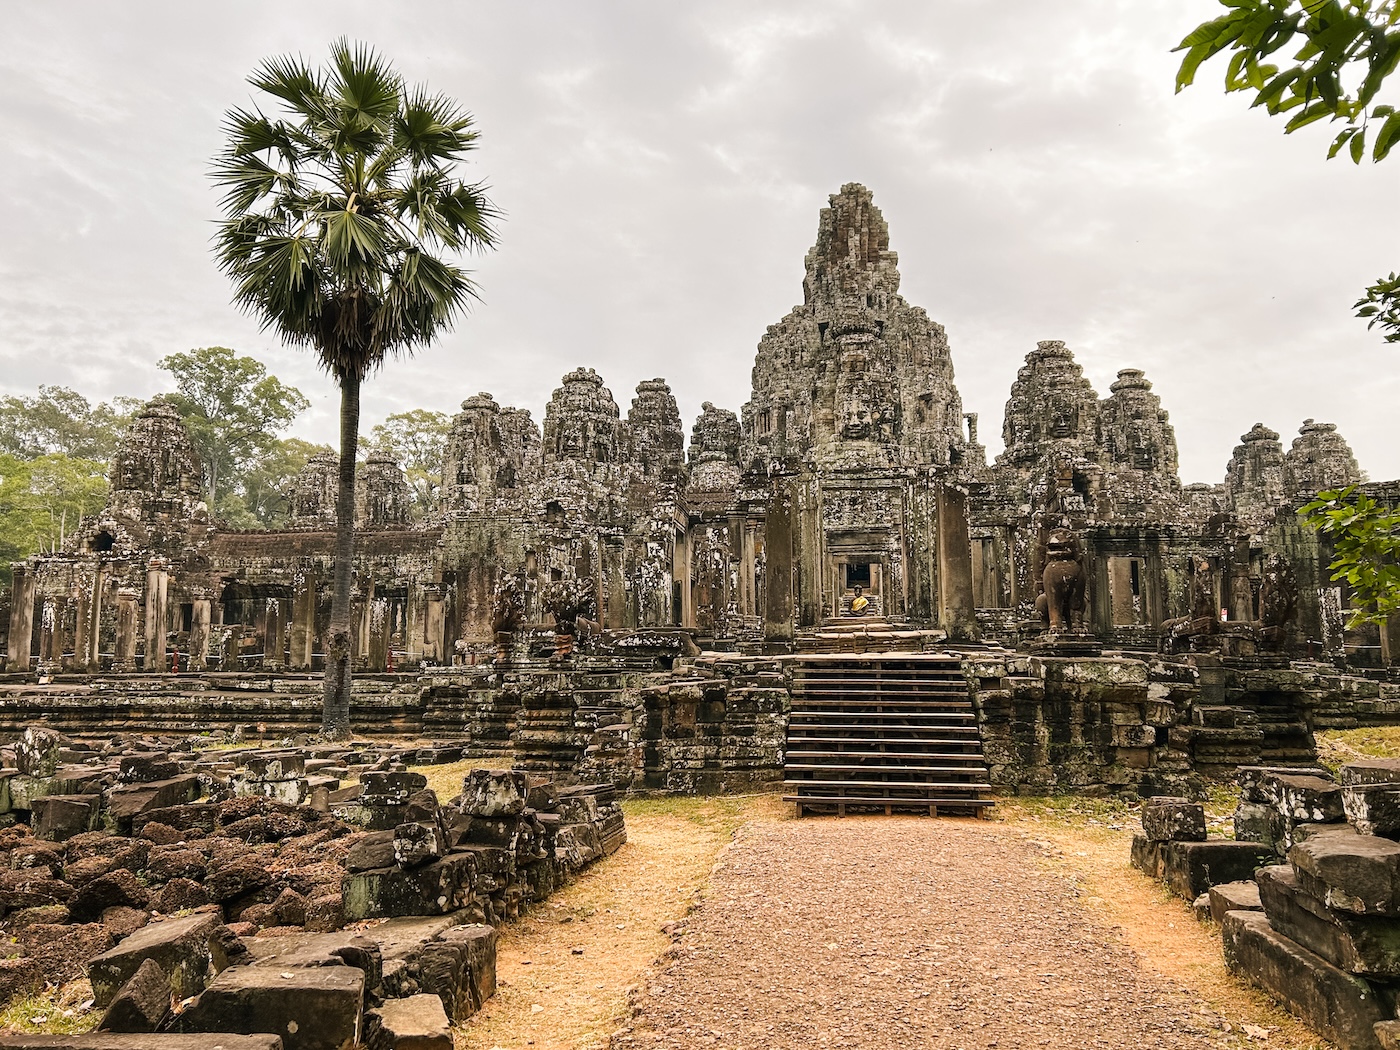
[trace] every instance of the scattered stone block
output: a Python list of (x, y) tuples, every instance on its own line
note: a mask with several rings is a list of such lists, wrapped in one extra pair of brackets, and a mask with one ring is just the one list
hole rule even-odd
[(1302, 887), (1330, 907), (1359, 914), (1400, 915), (1400, 844), (1384, 838), (1360, 834), (1347, 825), (1312, 833), (1289, 849), (1288, 857)]
[(1259, 892), (1265, 912), (1275, 930), (1349, 973), (1382, 978), (1400, 977), (1400, 919), (1371, 916), (1363, 918), (1329, 908), (1320, 900), (1305, 891), (1291, 868), (1284, 865), (1264, 868), (1258, 872)]
[(1295, 822), (1324, 823), (1339, 823), (1345, 820), (1340, 786), (1323, 777), (1306, 774), (1269, 773), (1262, 778), (1260, 786), (1268, 801), (1275, 805), (1281, 814)]
[(1162, 844), (1162, 859), (1163, 877), (1172, 891), (1186, 900), (1193, 900), (1214, 885), (1251, 879), (1256, 868), (1273, 860), (1274, 852), (1268, 844), (1219, 839), (1200, 842), (1175, 841)]
[(341, 965), (284, 969), (274, 966), (233, 966), (221, 972), (176, 1019), (176, 1026), (181, 1033), (271, 1033), (280, 1036), (285, 1050), (338, 1050), (355, 1044), (360, 1037), (366, 974), (359, 968)]
[(389, 867), (395, 863), (394, 831), (371, 831), (363, 834), (355, 841), (346, 855), (345, 864), (349, 872), (360, 872)]
[(427, 781), (425, 776), (419, 773), (372, 771), (360, 774), (361, 792), (359, 799), (362, 803), (401, 805), (405, 804), (413, 794), (426, 788)]
[(418, 994), (404, 998), (387, 1000), (367, 1018), (367, 1027), (371, 1032), (367, 1050), (452, 1050), (453, 1040), (449, 1021), (440, 997), (430, 994)]
[(439, 859), (447, 853), (447, 846), (442, 829), (436, 820), (402, 823), (395, 828), (392, 838), (393, 861), (403, 868), (415, 867)]
[(147, 783), (171, 779), (180, 775), (179, 763), (171, 760), (164, 753), (152, 752), (123, 755), (119, 762), (117, 781), (121, 784)]
[(1263, 912), (1233, 911), (1227, 913), (1222, 924), (1222, 939), (1227, 966), (1266, 991), (1316, 1031), (1321, 1032), (1345, 1050), (1370, 1050), (1377, 1045), (1373, 1025), (1387, 1019), (1385, 1008), (1375, 990), (1366, 980), (1346, 973), (1273, 929)]
[(117, 869), (92, 880), (77, 890), (66, 903), (73, 919), (79, 922), (93, 921), (99, 919), (103, 912), (112, 907), (127, 907), (140, 910), (145, 908), (150, 900), (150, 892), (130, 870)]
[(168, 976), (155, 960), (149, 958), (144, 960), (132, 977), (125, 982), (114, 997), (98, 1026), (100, 1031), (130, 1033), (154, 1033), (169, 1014), (171, 1007), (171, 990)]
[(171, 992), (178, 999), (184, 999), (202, 992), (208, 979), (229, 965), (218, 918), (216, 914), (198, 914), (151, 924), (130, 935), (119, 944), (88, 962), (88, 972), (95, 1004), (100, 1007), (107, 1007), (116, 993), (147, 959), (155, 960), (167, 975)]
[(1347, 763), (1339, 769), (1338, 780), (1342, 786), (1353, 786), (1387, 784), (1400, 785), (1400, 759), (1376, 759), (1362, 759)]
[(1144, 833), (1149, 840), (1162, 842), (1169, 841), (1203, 841), (1207, 838), (1204, 807), (1185, 798), (1161, 796), (1144, 800), (1141, 817)]
[(1359, 833), (1393, 838), (1400, 837), (1400, 783), (1387, 782), (1344, 785), (1341, 789), (1344, 808), (1347, 820)]
[(129, 829), (138, 815), (154, 810), (178, 806), (182, 803), (191, 802), (198, 798), (201, 791), (200, 778), (195, 774), (186, 774), (169, 779), (114, 788), (108, 793), (107, 802), (109, 814), (120, 828)]
[(34, 802), (33, 819), (35, 837), (50, 841), (64, 841), (79, 834), (93, 830), (96, 825), (102, 796), (94, 794), (66, 795), (51, 794)]
[(1253, 881), (1239, 881), (1212, 886), (1207, 892), (1209, 916), (1218, 924), (1222, 923), (1226, 912), (1233, 910), (1257, 911), (1262, 910), (1259, 885)]
[(438, 861), (410, 869), (394, 867), (347, 874), (342, 882), (342, 896), (345, 919), (349, 921), (378, 917), (445, 914), (465, 906), (473, 894), (475, 875), (474, 859), (470, 854), (454, 853)]
[(483, 770), (471, 770), (464, 779), (463, 790), (459, 807), (464, 814), (474, 817), (491, 818), (519, 816), (525, 810), (529, 789), (528, 777), (521, 771)]

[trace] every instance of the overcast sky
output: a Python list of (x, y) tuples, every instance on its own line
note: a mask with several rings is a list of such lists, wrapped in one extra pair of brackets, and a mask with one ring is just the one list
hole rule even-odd
[(218, 343), (255, 356), (313, 400), (295, 433), (333, 442), (338, 398), (307, 353), (288, 349), (236, 311), (208, 250), (217, 197), (206, 175), (224, 110), (250, 100), (246, 76), (264, 56), (294, 51), (320, 62), (338, 34), (375, 44), (408, 78), (455, 97), (475, 114), (482, 137), (471, 168), (506, 213), (499, 252), (471, 261), (485, 301), (429, 351), (384, 369), (364, 389), (365, 430), (389, 413), (420, 406), (450, 412), (479, 389), (540, 419), (560, 376), (580, 364), (597, 368), (625, 412), (639, 380), (662, 375), (675, 390), (687, 430), (705, 399), (736, 410), (746, 400), (757, 339), (801, 299), (802, 263), (828, 195), (850, 180), (869, 185), (889, 224), (907, 299), (946, 325), (965, 409), (980, 412), (982, 439), (997, 453), (1007, 389), (1036, 339), (1066, 339), (1102, 397), (1120, 367), (1143, 367), (1176, 425), (1184, 481), (1219, 481), (1237, 438), (1260, 420), (1290, 440), (1305, 417), (1337, 422), (1372, 479), (1400, 477), (1400, 354), (1351, 316), (1350, 305), (1373, 279), (1400, 267), (1393, 189), (1400, 162), (1364, 167), (1324, 159), (1330, 132), (1321, 125), (1285, 138), (1279, 122), (1219, 89), (1223, 69), (1206, 68), (1197, 87), (1174, 96), (1172, 46), (1196, 23), (1221, 11), (1215, 0), (910, 0), (882, 2), (592, 2), (77, 3), (6, 4), (0, 67), (0, 392), (31, 394), (40, 383), (68, 385), (94, 398), (154, 394), (169, 386), (155, 362), (168, 353)]

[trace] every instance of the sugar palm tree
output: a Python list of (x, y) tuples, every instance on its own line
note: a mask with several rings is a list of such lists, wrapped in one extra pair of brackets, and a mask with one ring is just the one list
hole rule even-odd
[(215, 249), (220, 268), (234, 281), (234, 302), (289, 343), (311, 349), (339, 386), (341, 397), (339, 480), (332, 608), (326, 646), (323, 733), (330, 738), (349, 735), (352, 561), (354, 545), (355, 475), (362, 381), (390, 356), (409, 355), (449, 327), (477, 294), (468, 274), (443, 256), (495, 246), (497, 212), (481, 186), (458, 179), (457, 168), (478, 140), (471, 116), (452, 100), (406, 83), (374, 49), (341, 39), (332, 46), (330, 65), (318, 70), (296, 57), (269, 58), (248, 79), (273, 108), (271, 116), (256, 104), (225, 114), (226, 145), (215, 160), (212, 177), (225, 190)]

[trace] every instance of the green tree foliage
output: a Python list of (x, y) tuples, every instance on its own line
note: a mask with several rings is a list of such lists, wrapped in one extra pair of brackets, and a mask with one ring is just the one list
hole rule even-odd
[(228, 494), (222, 506), (221, 515), (232, 527), (244, 529), (276, 529), (286, 526), (290, 509), (287, 493), (290, 483), (314, 453), (333, 451), (328, 445), (316, 444), (295, 438), (287, 438), (271, 442), (268, 447), (244, 465), (240, 472), (237, 490)]
[(241, 503), (246, 507), (243, 489), (246, 471), (276, 448), (276, 432), (286, 428), (310, 403), (296, 388), (281, 383), (260, 361), (217, 345), (169, 355), (158, 363), (174, 377), (177, 392), (167, 396), (183, 419), (205, 473), (206, 495), (213, 510), (222, 516), (237, 512)]
[(81, 394), (62, 386), (40, 386), (36, 397), (6, 396), (0, 399), (0, 453), (29, 461), (49, 453), (90, 460), (109, 461), (135, 410), (140, 407), (139, 399), (122, 397), (93, 405)]
[(37, 552), (58, 550), (84, 516), (96, 514), (104, 504), (107, 492), (107, 462), (48, 452), (29, 460), (0, 452), (0, 579), (9, 584), (10, 564)]
[[(1331, 159), (1343, 151), (1358, 165), (1368, 154), (1374, 163), (1386, 158), (1400, 139), (1400, 114), (1392, 103), (1380, 101), (1380, 92), (1400, 61), (1400, 5), (1393, 0), (1220, 0), (1225, 13), (1194, 28), (1175, 49), (1185, 53), (1177, 74), (1177, 91), (1192, 84), (1200, 65), (1223, 52), (1231, 53), (1225, 72), (1225, 91), (1253, 93), (1252, 105), (1286, 117), (1286, 134), (1322, 120), (1340, 124), (1327, 155)], [(1307, 522), (1332, 538), (1336, 555), (1331, 565), (1334, 580), (1347, 580), (1362, 608), (1353, 617), (1353, 625), (1400, 611), (1399, 516), (1354, 488), (1323, 493), (1299, 511)], [(1400, 276), (1393, 272), (1367, 288), (1354, 307), (1370, 328), (1380, 327), (1387, 342), (1400, 342)]]
[(1391, 615), (1400, 613), (1400, 511), (1384, 506), (1354, 487), (1323, 492), (1299, 511), (1309, 524), (1332, 539), (1335, 555), (1331, 567), (1333, 580), (1349, 583), (1357, 603), (1348, 626), (1355, 627), (1367, 622), (1382, 622)]
[(466, 308), (476, 292), (468, 273), (445, 258), (446, 254), (494, 246), (496, 213), (481, 185), (463, 182), (456, 173), (478, 138), (470, 115), (453, 100), (410, 85), (373, 49), (341, 40), (332, 45), (329, 66), (317, 69), (294, 57), (268, 58), (248, 79), (261, 95), (259, 105), (228, 111), (224, 124), (226, 144), (214, 163), (214, 180), (225, 190), (215, 248), (220, 267), (233, 281), (235, 302), (291, 344), (309, 348), (341, 389), (341, 420), (333, 600), (327, 637), (323, 731), (328, 738), (348, 736), (355, 471), (362, 381), (387, 359), (426, 346)]
[(438, 494), (442, 481), (441, 475), (446, 438), (451, 424), (451, 417), (444, 413), (428, 410), (418, 409), (389, 415), (384, 422), (375, 426), (365, 442), (366, 452), (387, 454), (393, 457), (403, 469), (414, 496), (415, 506), (421, 515), (436, 508)]
[[(1175, 49), (1185, 53), (1177, 74), (1177, 91), (1192, 84), (1200, 65), (1222, 52), (1231, 52), (1225, 73), (1225, 91), (1253, 93), (1252, 105), (1288, 118), (1283, 129), (1287, 134), (1324, 119), (1342, 125), (1329, 146), (1329, 159), (1344, 150), (1356, 164), (1369, 154), (1373, 162), (1385, 159), (1400, 140), (1400, 113), (1393, 104), (1377, 101), (1382, 88), (1400, 61), (1400, 6), (1393, 0), (1220, 0), (1227, 12), (1194, 28)], [(1393, 273), (1371, 285), (1353, 306), (1370, 327), (1380, 327), (1387, 342), (1400, 342), (1400, 277)]]

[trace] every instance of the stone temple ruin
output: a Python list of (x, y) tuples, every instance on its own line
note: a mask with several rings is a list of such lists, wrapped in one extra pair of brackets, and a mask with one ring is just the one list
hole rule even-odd
[[(739, 414), (706, 404), (686, 441), (674, 396), (661, 378), (640, 383), (625, 415), (601, 377), (587, 368), (567, 373), (538, 423), (483, 393), (465, 399), (446, 440), (439, 510), (414, 523), (404, 475), (392, 460), (372, 456), (360, 474), (355, 585), (356, 720), (383, 730), (466, 736), (479, 751), (513, 746), (522, 768), (648, 788), (709, 791), (779, 780), (833, 780), (831, 736), (818, 716), (833, 688), (922, 693), (930, 675), (971, 741), (940, 756), (941, 785), (997, 784), (1021, 790), (1146, 788), (1247, 762), (1309, 760), (1314, 726), (1390, 716), (1395, 629), (1347, 630), (1348, 590), (1328, 580), (1326, 540), (1301, 524), (1295, 510), (1317, 490), (1360, 482), (1360, 468), (1335, 426), (1307, 420), (1286, 452), (1276, 432), (1256, 423), (1242, 437), (1219, 484), (1182, 485), (1169, 417), (1142, 371), (1125, 367), (1101, 398), (1062, 341), (1040, 341), (1017, 372), (1003, 416), (1004, 453), (988, 464), (974, 413), (963, 411), (944, 328), (902, 298), (887, 226), (867, 189), (852, 183), (831, 197), (806, 260), (802, 301), (760, 338), (749, 399)], [(157, 400), (140, 411), (113, 462), (110, 500), (64, 550), (16, 564), (9, 610), (0, 610), (8, 677), (0, 717), (13, 730), (39, 718), (66, 730), (182, 728), (190, 718), (291, 730), (313, 724), (330, 599), (335, 457), (316, 455), (290, 484), (291, 523), (283, 531), (235, 532), (212, 520), (200, 496), (200, 468), (174, 409)], [(887, 769), (828, 796), (885, 799)], [(886, 654), (841, 667), (818, 662), (855, 652)], [(1367, 484), (1385, 502), (1400, 498), (1400, 484)]]
[[(1347, 593), (1327, 581), (1328, 553), (1292, 512), (1316, 490), (1359, 482), (1361, 471), (1336, 426), (1306, 421), (1286, 453), (1276, 432), (1256, 423), (1233, 452), (1222, 484), (1182, 486), (1169, 417), (1140, 369), (1125, 368), (1101, 399), (1061, 341), (1044, 340), (1025, 357), (1004, 412), (1005, 453), (987, 465), (974, 413), (964, 413), (944, 329), (898, 295), (899, 275), (886, 224), (867, 190), (853, 183), (831, 198), (806, 261), (803, 302), (763, 334), (741, 415), (707, 405), (686, 441), (674, 398), (663, 379), (641, 382), (625, 416), (600, 376), (584, 368), (565, 374), (540, 425), (482, 393), (463, 401), (445, 448), (440, 512), (410, 524), (408, 488), (396, 463), (373, 456), (361, 472), (357, 585), (359, 662), (365, 671), (470, 662), (495, 652), (493, 594), (504, 577), (518, 590), (522, 625), (549, 624), (549, 592), (589, 590), (603, 633), (682, 630), (706, 651), (786, 652), (842, 618), (858, 585), (876, 618), (957, 641), (1025, 642), (1042, 585), (1048, 529), (1073, 532), (1084, 593), (1074, 624), (1106, 647), (1149, 651), (1211, 633), (1233, 655), (1263, 649), (1376, 664), (1389, 662), (1391, 632), (1348, 634), (1343, 627)], [(140, 412), (113, 462), (110, 500), (67, 550), (17, 565), (5, 650), (9, 669), (169, 671), (175, 651), (190, 670), (307, 670), (317, 667), (327, 612), (336, 469), (332, 456), (316, 455), (290, 486), (291, 524), (282, 532), (233, 532), (211, 520), (200, 497), (200, 469), (174, 410), (156, 401)]]
[[(204, 1027), (186, 1031), (240, 1031), (222, 1012), (263, 995), (292, 1022), (300, 1003), (277, 991), (271, 973), (323, 965), (329, 952), (361, 977), (320, 973), (306, 988), (346, 1004), (337, 1022), (378, 1031), (415, 1023), (403, 1006), (416, 991), (442, 1001), (426, 1010), (455, 1018), (479, 1005), (489, 968), (488, 925), (545, 897), (557, 880), (618, 846), (623, 834), (615, 791), (722, 792), (784, 785), (799, 811), (885, 810), (980, 813), (993, 790), (1193, 795), (1242, 767), (1297, 769), (1316, 760), (1313, 731), (1400, 721), (1399, 628), (1346, 628), (1351, 595), (1331, 581), (1326, 539), (1301, 525), (1297, 511), (1316, 491), (1360, 483), (1364, 475), (1335, 425), (1306, 420), (1286, 452), (1277, 432), (1256, 423), (1232, 452), (1221, 483), (1182, 485), (1174, 432), (1142, 370), (1125, 366), (1100, 398), (1069, 348), (1040, 341), (1017, 372), (1002, 419), (1005, 451), (990, 464), (978, 439), (978, 414), (963, 411), (944, 328), (900, 297), (897, 258), (870, 192), (849, 184), (821, 212), (799, 304), (761, 336), (750, 391), (740, 413), (705, 404), (687, 443), (674, 396), (662, 379), (640, 383), (626, 413), (590, 368), (565, 374), (538, 424), (487, 393), (463, 401), (444, 447), (439, 509), (415, 522), (403, 471), (390, 458), (374, 457), (361, 469), (357, 502), (351, 721), (361, 732), (439, 741), (409, 757), (402, 748), (258, 748), (252, 740), (305, 732), (320, 723), (320, 672), (329, 617), (337, 462), (320, 454), (290, 483), (288, 528), (240, 533), (212, 520), (200, 492), (200, 467), (176, 412), (160, 400), (140, 411), (114, 459), (104, 511), (84, 523), (67, 549), (14, 565), (9, 608), (0, 607), (0, 741), (35, 725), (69, 734), (36, 742), (32, 733), (0, 756), (0, 849), (10, 853), (9, 891), (23, 885), (35, 952), (50, 938), (85, 938), (83, 918), (142, 911), (169, 888), (217, 907), (190, 928), (131, 935), (162, 942), (179, 938), (198, 961)], [(1136, 852), (1139, 863), (1196, 893), (1203, 864), (1244, 869), (1285, 852), (1303, 884), (1313, 878), (1286, 819), (1292, 795), (1272, 781), (1253, 790), (1271, 806), (1265, 845), (1197, 845), (1171, 806)], [(138, 1014), (183, 978), (166, 959), (159, 979), (142, 969), (153, 952), (124, 954), (93, 933), (104, 993)], [(448, 803), (425, 797), (404, 765), (499, 754), (514, 771), (493, 774)], [(231, 830), (293, 847), (309, 869), (278, 872), (270, 883), (225, 843)], [(298, 927), (284, 952), (223, 967), (240, 937), (272, 924)], [(199, 856), (166, 857), (152, 890), (134, 879), (132, 849), (187, 854), (180, 836), (205, 840)], [(236, 730), (246, 746), (223, 762), (189, 750), (191, 732)], [(377, 946), (338, 933), (353, 918), (393, 915), (398, 926)], [(1257, 920), (1227, 922), (1238, 951), (1270, 958)], [(1366, 492), (1393, 506), (1400, 483), (1365, 484)], [(18, 828), (67, 844), (36, 850)], [(103, 821), (153, 846), (93, 830)], [(0, 984), (22, 964), (0, 957)], [(509, 812), (496, 812), (498, 792), (513, 793)]]

